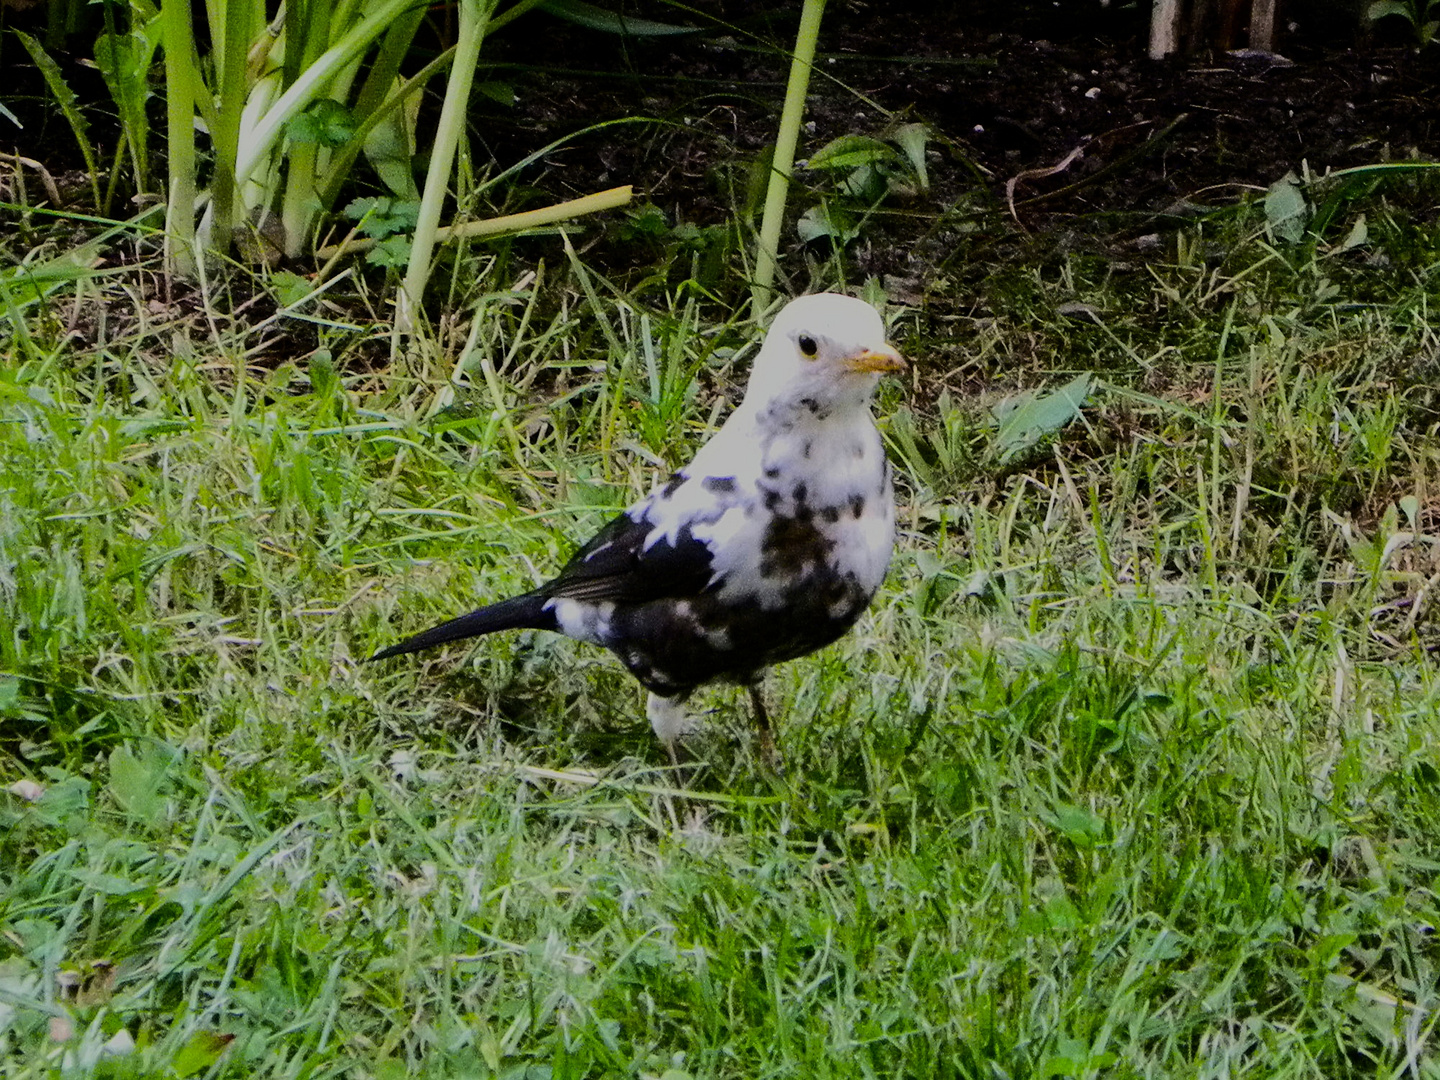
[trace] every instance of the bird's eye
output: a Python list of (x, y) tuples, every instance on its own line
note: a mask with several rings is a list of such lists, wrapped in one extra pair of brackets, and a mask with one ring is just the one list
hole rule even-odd
[(815, 339), (808, 335), (801, 335), (798, 339), (797, 343), (801, 353), (807, 358), (814, 359), (818, 352), (818, 345)]

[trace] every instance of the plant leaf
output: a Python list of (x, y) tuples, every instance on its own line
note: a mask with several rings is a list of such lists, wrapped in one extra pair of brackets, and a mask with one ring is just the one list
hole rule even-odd
[(579, 0), (546, 0), (538, 6), (543, 10), (589, 29), (626, 36), (649, 37), (687, 35), (702, 32), (704, 28), (683, 26), (628, 16)]
[(1064, 427), (1081, 415), (1081, 410), (1094, 385), (1093, 376), (1086, 372), (1056, 390), (1044, 395), (1028, 394), (1002, 403), (995, 411), (999, 426), (993, 449), (1002, 463), (1031, 448), (1046, 436)]
[(360, 197), (351, 201), (343, 211), (344, 216), (360, 223), (359, 230), (365, 236), (382, 238), (413, 229), (418, 219), (419, 208), (418, 200), (402, 200), (389, 197)]
[(147, 31), (154, 31), (154, 37), (148, 33), (103, 34), (95, 41), (94, 58), (109, 92), (116, 105), (128, 137), (137, 173), (136, 182), (142, 190), (147, 186), (148, 160), (146, 152), (149, 127), (144, 105), (149, 92), (148, 77), (158, 39), (158, 27), (146, 27)]
[(117, 746), (109, 757), (110, 775), (108, 787), (115, 800), (127, 813), (148, 824), (157, 824), (165, 812), (164, 787), (173, 752), (151, 743), (138, 758), (126, 745)]
[(291, 141), (297, 143), (313, 143), (328, 147), (343, 146), (356, 132), (358, 125), (351, 113), (342, 103), (329, 98), (319, 98), (302, 112), (292, 118), (286, 126), (286, 134)]
[(1401, 0), (1376, 0), (1368, 7), (1366, 16), (1369, 21), (1374, 22), (1381, 18), (1393, 15), (1398, 15), (1404, 17), (1414, 25), (1416, 21), (1415, 14), (1411, 9), (1411, 5)]
[(804, 242), (808, 243), (827, 238), (838, 247), (842, 247), (854, 240), (859, 235), (859, 230), (849, 216), (824, 204), (820, 204), (809, 209), (802, 214), (796, 225), (797, 233)]
[(929, 181), (926, 160), (926, 150), (931, 134), (931, 130), (928, 125), (921, 123), (912, 123), (901, 126), (895, 133), (894, 140), (903, 152), (913, 171), (922, 191), (929, 191)]
[(37, 40), (20, 30), (12, 28), (12, 32), (21, 42), (42, 74), (43, 78), (75, 135), (91, 178), (96, 205), (100, 205), (99, 171), (93, 147), (88, 135), (88, 123), (80, 109), (75, 95), (68, 85), (58, 65)]
[(1106, 826), (1104, 820), (1088, 809), (1062, 800), (1056, 799), (1048, 814), (1041, 815), (1046, 823), (1063, 834), (1079, 847), (1090, 848), (1105, 838)]
[(1345, 252), (1364, 245), (1368, 243), (1368, 227), (1365, 213), (1361, 213), (1357, 217), (1349, 232), (1338, 248), (1338, 252)]
[(176, 1054), (170, 1063), (170, 1067), (177, 1076), (183, 1079), (210, 1067), (234, 1040), (234, 1035), (208, 1031), (196, 1031)]
[(810, 157), (805, 166), (809, 169), (852, 169), (881, 162), (898, 160), (899, 155), (893, 146), (872, 137), (852, 134), (838, 137), (821, 148)]
[(862, 165), (854, 170), (837, 185), (839, 193), (846, 197), (868, 203), (876, 203), (885, 195), (890, 187), (885, 173), (875, 165)]
[(474, 84), (474, 91), (486, 98), (508, 107), (513, 107), (517, 101), (517, 95), (513, 85), (508, 82), (489, 80)]
[(1288, 243), (1297, 243), (1304, 237), (1308, 216), (1308, 204), (1293, 174), (1288, 174), (1270, 186), (1264, 201), (1267, 222), (1274, 237)]
[(365, 254), (366, 262), (374, 266), (401, 268), (408, 264), (413, 245), (408, 236), (392, 235), (384, 239)]
[(419, 204), (420, 194), (414, 175), (413, 160), (413, 145), (404, 110), (392, 109), (372, 128), (364, 144), (365, 156), (388, 189), (398, 198)]

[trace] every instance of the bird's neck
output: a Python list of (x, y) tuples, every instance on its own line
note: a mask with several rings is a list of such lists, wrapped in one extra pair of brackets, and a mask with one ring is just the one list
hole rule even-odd
[(853, 401), (826, 399), (800, 393), (789, 395), (775, 395), (761, 399), (746, 397), (715, 435), (697, 454), (686, 471), (693, 474), (720, 474), (728, 472), (757, 475), (776, 461), (821, 461), (832, 455), (843, 455), (848, 462), (856, 445), (868, 446), (871, 439), (856, 435), (867, 431), (874, 435), (874, 422), (869, 410), (868, 397)]
[[(777, 395), (754, 405), (749, 419), (758, 433), (781, 434), (792, 431), (833, 425), (837, 428), (870, 420), (869, 405), (869, 393), (858, 393), (853, 396), (838, 396), (834, 394), (802, 390), (787, 394)], [(742, 406), (742, 410), (751, 405), (749, 399)]]

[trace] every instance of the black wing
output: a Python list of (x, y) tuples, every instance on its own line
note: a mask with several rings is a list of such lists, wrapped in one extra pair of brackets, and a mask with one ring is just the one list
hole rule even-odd
[(705, 542), (695, 539), (688, 525), (680, 529), (673, 544), (664, 538), (646, 549), (642, 546), (655, 527), (643, 514), (638, 522), (625, 513), (615, 518), (579, 550), (557, 577), (539, 590), (548, 597), (575, 599), (587, 602), (643, 603), (664, 598), (680, 599), (701, 594), (711, 585), (712, 552)]

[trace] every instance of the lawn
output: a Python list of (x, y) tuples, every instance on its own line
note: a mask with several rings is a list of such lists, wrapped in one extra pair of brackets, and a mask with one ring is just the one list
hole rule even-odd
[[(855, 633), (769, 678), (782, 765), (766, 765), (736, 689), (701, 694), (709, 732), (678, 769), (649, 734), (640, 691), (607, 654), (551, 636), (515, 633), (373, 666), (362, 659), (403, 634), (536, 582), (607, 517), (686, 460), (738, 398), (758, 332), (677, 270), (622, 282), (544, 238), (451, 263), (444, 320), (395, 351), (375, 292), (348, 271), (330, 293), (287, 275), (226, 274), (170, 294), (151, 256), (68, 264), (63, 236), (5, 279), (0, 461), (0, 1076), (19, 1077), (1115, 1077), (1440, 1076), (1435, 1046), (1440, 788), (1435, 584), (1440, 581), (1440, 351), (1430, 314), (1440, 296), (1432, 179), (1406, 174), (1343, 205), (1329, 236), (1284, 242), (1258, 200), (1237, 202), (1174, 233), (1146, 268), (1075, 253), (993, 265), (958, 319), (891, 303), (892, 339), (916, 361), (913, 382), (884, 389), (878, 409), (900, 476), (901, 543), (886, 587)], [(1092, 374), (1083, 416), (1059, 430), (1005, 428), (1006, 401)], [(816, 267), (816, 286), (839, 286), (835, 262)]]

